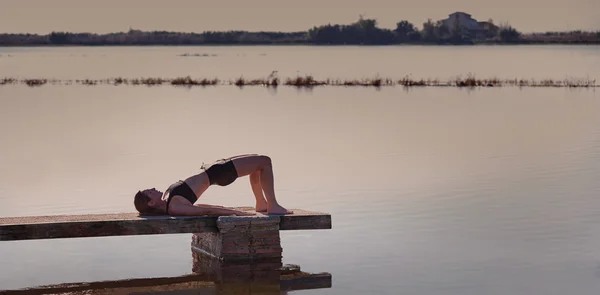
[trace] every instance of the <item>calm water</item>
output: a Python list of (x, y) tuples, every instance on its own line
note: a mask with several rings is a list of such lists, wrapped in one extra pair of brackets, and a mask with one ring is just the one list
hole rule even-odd
[[(132, 197), (139, 188), (162, 187), (199, 170), (201, 163), (237, 153), (263, 153), (273, 157), (278, 198), (288, 207), (331, 212), (334, 229), (321, 231), (283, 232), (284, 263), (298, 264), (307, 272), (331, 272), (333, 288), (297, 292), (301, 294), (598, 294), (600, 283), (600, 95), (592, 90), (494, 88), (471, 91), (456, 89), (348, 88), (328, 87), (311, 90), (220, 87), (195, 88), (112, 86), (45, 86), (38, 88), (15, 85), (0, 87), (0, 216), (122, 212), (133, 211)], [(274, 69), (282, 76), (310, 73), (319, 78), (334, 77), (360, 78), (374, 75), (446, 78), (471, 72), (482, 77), (564, 78), (568, 76), (600, 78), (600, 47), (513, 47), (398, 47), (364, 48), (298, 47), (38, 48), (32, 49), (0, 48), (0, 76), (75, 79), (86, 78), (174, 76), (233, 78), (238, 76), (265, 77)], [(58, 283), (185, 275), (192, 272), (191, 235), (178, 235), (0, 242), (0, 290)], [(227, 188), (212, 187), (200, 201), (231, 206), (253, 204), (249, 181), (243, 177)], [(214, 57), (179, 57), (184, 53), (209, 53)]]

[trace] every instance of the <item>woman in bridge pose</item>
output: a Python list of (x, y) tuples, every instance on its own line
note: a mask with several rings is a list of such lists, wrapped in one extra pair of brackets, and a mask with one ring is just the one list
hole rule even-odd
[(271, 214), (292, 214), (293, 212), (279, 205), (276, 199), (274, 189), (274, 180), (272, 162), (269, 156), (254, 154), (246, 154), (219, 160), (207, 166), (202, 165), (202, 172), (176, 182), (169, 186), (164, 193), (153, 188), (138, 191), (134, 198), (135, 209), (143, 215), (179, 215), (188, 216), (211, 215), (237, 215), (242, 216), (255, 215), (254, 213), (231, 209), (222, 206), (195, 204), (201, 195), (212, 185), (226, 186), (232, 183), (238, 178), (245, 176), (249, 176), (251, 188), (256, 200), (256, 212)]

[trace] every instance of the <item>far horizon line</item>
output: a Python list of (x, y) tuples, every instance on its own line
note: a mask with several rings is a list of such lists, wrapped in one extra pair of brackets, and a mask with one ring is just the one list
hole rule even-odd
[[(329, 22), (323, 24), (308, 26), (304, 29), (300, 30), (269, 30), (265, 29), (259, 30), (232, 29), (210, 30), (196, 30), (198, 31), (182, 30), (152, 29), (137, 29), (130, 25), (127, 30), (109, 31), (79, 31), (57, 30), (52, 30), (45, 33), (17, 32), (0, 32), (0, 34), (18, 34), (41, 35), (49, 35), (53, 33), (91, 34), (104, 35), (108, 34), (127, 33), (132, 31), (145, 32), (163, 32), (183, 34), (201, 34), (209, 32), (237, 32), (260, 33), (283, 33), (290, 34), (306, 32), (315, 27), (330, 25), (349, 25), (353, 22), (345, 23), (335, 23)], [(473, 19), (479, 22), (487, 22), (491, 20), (494, 25), (508, 25), (524, 34), (557, 33), (582, 32), (591, 32), (600, 33), (600, 27), (596, 28), (585, 29), (581, 28), (577, 29), (549, 30), (532, 30), (526, 31), (512, 25), (506, 20), (500, 21), (489, 18), (482, 20), (473, 17)], [(394, 22), (397, 24), (403, 21), (413, 24), (415, 28), (420, 29), (430, 20), (434, 23), (445, 19), (435, 20), (432, 18), (428, 18), (419, 23), (411, 22), (403, 18)], [(374, 17), (366, 17), (362, 14), (358, 14), (357, 21), (361, 19), (375, 20), (377, 22), (376, 26), (381, 29), (395, 30), (394, 26), (393, 28), (379, 26), (378, 18)], [(473, 15), (467, 12), (461, 11), (455, 11), (446, 15), (448, 16), (458, 13), (463, 13), (472, 17)]]

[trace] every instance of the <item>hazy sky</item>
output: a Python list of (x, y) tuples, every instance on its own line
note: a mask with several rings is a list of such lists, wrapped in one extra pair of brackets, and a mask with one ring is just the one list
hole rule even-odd
[(407, 20), (420, 27), (429, 18), (436, 20), (444, 18), (450, 13), (460, 11), (471, 13), (476, 20), (487, 20), (491, 18), (497, 23), (507, 21), (522, 32), (580, 29), (587, 30), (600, 30), (600, 0), (457, 0), (453, 1), (441, 0), (307, 0), (298, 1), (278, 0), (213, 0), (106, 0), (102, 1), (80, 0), (0, 0), (0, 32), (48, 33), (52, 31), (104, 32), (126, 31), (130, 27), (143, 30), (193, 31), (242, 29), (251, 31), (262, 30), (277, 30), (284, 31), (305, 30), (314, 26), (330, 23), (345, 24), (357, 20), (360, 14), (377, 19), (380, 27), (393, 28), (398, 21)]

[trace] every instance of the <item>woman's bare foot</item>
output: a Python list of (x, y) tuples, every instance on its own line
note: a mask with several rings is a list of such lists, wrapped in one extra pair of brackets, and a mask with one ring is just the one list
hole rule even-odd
[(293, 214), (293, 212), (292, 210), (288, 210), (285, 208), (279, 205), (274, 205), (267, 209), (267, 214)]
[(256, 202), (255, 211), (258, 212), (267, 212), (267, 206), (268, 208), (266, 201), (264, 202)]

